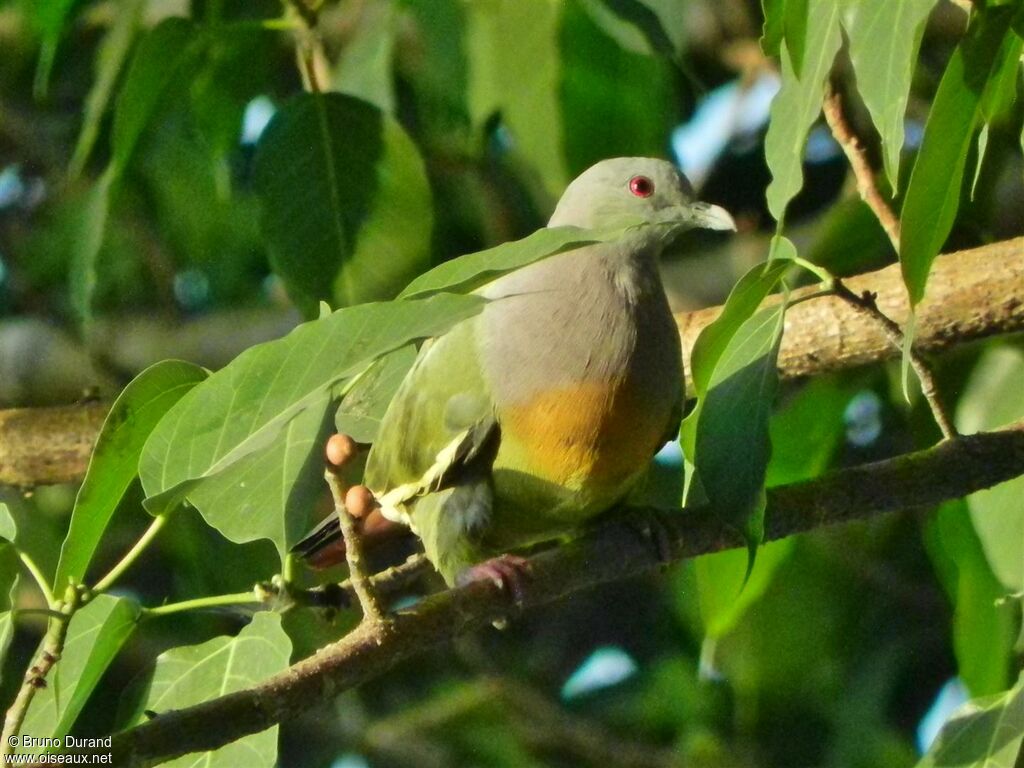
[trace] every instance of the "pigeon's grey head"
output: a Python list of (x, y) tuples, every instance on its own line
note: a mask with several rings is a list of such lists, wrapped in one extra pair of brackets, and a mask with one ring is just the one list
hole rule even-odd
[(673, 234), (695, 228), (722, 230), (735, 230), (735, 224), (729, 213), (720, 207), (697, 201), (692, 187), (684, 175), (670, 162), (654, 158), (631, 157), (609, 159), (596, 163), (571, 182), (559, 201), (548, 225), (553, 227), (568, 225), (593, 229), (645, 223), (666, 224)]

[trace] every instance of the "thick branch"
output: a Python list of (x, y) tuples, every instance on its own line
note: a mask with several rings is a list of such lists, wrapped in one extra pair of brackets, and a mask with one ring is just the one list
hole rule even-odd
[[(915, 348), (927, 354), (993, 335), (1024, 331), (1024, 238), (1018, 238), (939, 257), (935, 262), (924, 301), (919, 306)], [(97, 405), (0, 411), (0, 485), (28, 486), (81, 480), (104, 414), (104, 405)], [(787, 379), (811, 376), (889, 359), (898, 355), (878, 323), (834, 296), (798, 304), (787, 312), (785, 332), (779, 358), (780, 374)], [(897, 323), (904, 324), (908, 315), (907, 297), (897, 265), (843, 281), (856, 295), (868, 291), (877, 295), (877, 308)], [(700, 331), (718, 316), (720, 307), (677, 315), (686, 359)]]
[[(915, 348), (924, 353), (936, 353), (967, 342), (1000, 334), (1024, 331), (1024, 238), (1017, 238), (942, 256), (935, 261), (925, 297), (917, 309), (917, 331)], [(894, 358), (899, 355), (875, 319), (867, 317), (836, 296), (801, 303), (787, 311), (778, 365), (782, 376), (788, 379), (819, 375)], [(910, 312), (898, 264), (878, 271), (844, 279), (844, 284), (855, 294), (874, 293), (879, 310), (902, 327)], [(685, 357), (702, 329), (719, 315), (720, 307), (677, 315)], [(814, 287), (792, 292), (793, 299), (819, 289)], [(687, 380), (688, 391), (692, 391), (691, 380)]]
[[(365, 623), (343, 639), (255, 687), (213, 699), (187, 709), (162, 713), (151, 721), (114, 736), (113, 763), (120, 766), (148, 766), (188, 752), (213, 749), (269, 727), (379, 675), (398, 662), (504, 617), (510, 611), (507, 597), (491, 582), (481, 581), (427, 598), (409, 610), (398, 612), (386, 634)], [(772, 540), (823, 526), (961, 497), (1024, 473), (1024, 421), (1003, 430), (945, 441), (933, 448), (881, 462), (843, 470), (813, 480), (770, 490), (765, 533)], [(639, 532), (641, 527), (621, 520), (605, 523), (583, 538), (539, 554), (531, 560), (532, 578), (524, 585), (523, 604), (527, 608), (545, 604), (598, 584), (631, 577), (660, 566), (660, 550), (666, 545), (675, 560), (741, 545), (739, 537), (702, 510), (658, 517), (666, 528), (657, 546)]]

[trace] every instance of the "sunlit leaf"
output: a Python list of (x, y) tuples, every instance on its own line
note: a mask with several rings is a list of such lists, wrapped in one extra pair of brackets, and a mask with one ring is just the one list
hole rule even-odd
[(324, 493), (324, 446), (330, 433), (329, 393), (324, 393), (321, 399), (307, 406), (290, 420), (273, 442), (247, 454), (221, 470), (206, 477), (189, 490), (187, 497), (207, 522), (229, 540), (238, 544), (265, 538), (273, 542), (283, 562), (288, 552), (312, 527), (315, 503)]
[(558, 33), (563, 0), (480, 0), (465, 5), (467, 50), (469, 65), (468, 106), (474, 129), (480, 132), (495, 114), (499, 114), (511, 140), (513, 150), (528, 161), (544, 183), (548, 193), (553, 196), (560, 195), (568, 180), (562, 148), (565, 129), (558, 97), (561, 71)]
[(786, 43), (786, 49), (793, 67), (794, 72), (798, 78), (802, 76), (805, 51), (807, 44), (807, 32), (809, 21), (809, 0), (785, 0), (784, 36)]
[(504, 274), (546, 257), (591, 244), (615, 240), (625, 233), (624, 225), (602, 230), (591, 230), (568, 226), (550, 228), (543, 228), (522, 239), (501, 244), (492, 248), (464, 255), (441, 264), (412, 281), (399, 295), (404, 299), (420, 299), (442, 292), (467, 293)]
[(442, 333), (456, 322), (477, 313), (485, 303), (478, 297), (440, 294), (424, 300), (362, 305), (340, 310), (325, 318), (305, 323), (283, 338), (250, 348), (181, 399), (153, 431), (143, 450), (139, 470), (147, 498), (146, 508), (155, 513), (179, 503), (198, 480), (219, 474), (236, 462), (276, 441), (300, 411), (321, 405), (325, 396), (345, 378), (355, 375), (380, 356), (413, 341)]
[(68, 533), (62, 548), (54, 583), (59, 593), (69, 583), (79, 583), (84, 579), (89, 563), (125, 492), (138, 474), (138, 463), (145, 441), (160, 419), (181, 397), (207, 375), (202, 368), (183, 361), (169, 360), (153, 365), (138, 375), (119, 395), (107, 416), (92, 453), (86, 477), (78, 492)]
[[(1024, 506), (1020, 503), (1024, 495), (1024, 478), (1019, 477), (967, 497), (971, 519), (993, 572), (1009, 594), (1024, 591)], [(1007, 346), (989, 350), (979, 361), (966, 386), (957, 410), (957, 426), (963, 433), (973, 433), (997, 428), (1024, 417), (1024, 389), (1020, 386), (1024, 378), (1024, 352)]]
[(798, 78), (786, 42), (781, 48), (782, 86), (772, 103), (768, 130), (765, 140), (765, 157), (772, 175), (772, 180), (766, 193), (769, 210), (778, 222), (783, 219), (787, 205), (800, 190), (803, 183), (802, 167), (804, 148), (809, 130), (820, 114), (825, 84), (841, 42), (840, 0), (809, 0), (809, 15), (806, 36), (804, 65)]
[(902, 227), (900, 257), (903, 276), (913, 306), (921, 301), (933, 260), (944, 244), (956, 217), (971, 139), (980, 119), (982, 98), (989, 75), (1011, 48), (1020, 51), (1020, 39), (1008, 30), (1014, 8), (997, 7), (976, 15), (966, 36), (956, 48), (939, 85), (926, 125), (921, 147), (911, 175), (901, 213)]
[(964, 499), (942, 504), (930, 522), (926, 542), (930, 542), (929, 552), (939, 571), (953, 604), (953, 644), (959, 677), (974, 697), (1004, 691), (1009, 683), (1010, 665), (1015, 637), (1017, 604), (1013, 601), (999, 600), (1007, 593), (991, 570)]
[(780, 303), (756, 313), (744, 322), (730, 339), (711, 375), (697, 417), (689, 416), (683, 430), (684, 437), (692, 430), (693, 451), (691, 460), (710, 504), (722, 518), (744, 532), (753, 547), (760, 542), (766, 468), (771, 454), (769, 419), (778, 384), (777, 357), (786, 305)]
[(843, 19), (848, 38), (858, 92), (863, 100), (881, 137), (884, 166), (891, 186), (895, 192), (898, 184), (900, 156), (904, 141), (904, 120), (912, 77), (927, 18), (937, 0), (861, 0), (847, 4)]
[(581, 0), (581, 4), (603, 30), (624, 48), (635, 53), (652, 54), (673, 58), (681, 53), (684, 41), (685, 25), (685, 5), (677, 0)]
[(1021, 763), (1019, 758), (1024, 738), (1024, 676), (1013, 688), (1001, 694), (973, 700), (955, 713), (947, 722), (925, 757), (917, 764), (918, 768), (1013, 768)]
[[(59, 659), (46, 678), (47, 685), (37, 691), (28, 709), (22, 729), (23, 733), (39, 737), (60, 737), (68, 733), (111, 662), (134, 630), (139, 613), (139, 606), (131, 600), (100, 594), (76, 613), (70, 621), (63, 649)], [(35, 752), (44, 750), (38, 748), (24, 751)]]
[[(182, 709), (255, 685), (287, 668), (292, 645), (281, 627), (279, 614), (261, 610), (236, 637), (221, 636), (199, 645), (183, 646), (166, 651), (159, 656), (143, 702), (136, 716), (136, 723), (146, 722), (145, 711), (160, 713)], [(186, 755), (164, 764), (175, 768), (235, 768), (240, 765), (271, 768), (277, 763), (277, 726), (275, 726), (259, 733), (244, 737), (212, 752)]]
[(299, 94), (279, 110), (261, 137), (255, 159), (254, 182), (262, 207), (261, 223), (275, 270), (284, 280), (292, 299), (312, 317), (320, 299), (342, 306), (393, 297), (403, 284), (428, 267), (432, 216), (431, 197), (423, 162), (411, 140), (395, 120), (368, 103), (341, 94)]
[(16, 523), (7, 505), (0, 501), (0, 538), (9, 543), (14, 541), (17, 533)]

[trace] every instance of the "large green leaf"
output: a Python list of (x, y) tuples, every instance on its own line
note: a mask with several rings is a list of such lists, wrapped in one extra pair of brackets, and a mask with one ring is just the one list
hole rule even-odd
[(324, 447), (331, 430), (328, 412), (331, 401), (329, 393), (324, 391), (321, 398), (298, 413), (290, 420), (273, 442), (247, 454), (197, 484), (188, 493), (188, 501), (195, 506), (206, 521), (230, 541), (243, 543), (264, 538), (274, 543), (283, 561), (290, 549), (310, 530), (316, 501), (324, 492)]
[(591, 230), (568, 226), (543, 228), (522, 239), (501, 244), (485, 250), (464, 255), (441, 264), (412, 281), (399, 295), (404, 299), (420, 299), (442, 292), (467, 293), (504, 274), (546, 257), (591, 244), (615, 240), (625, 233), (625, 225), (603, 230)]
[[(281, 627), (279, 614), (262, 610), (236, 637), (221, 636), (199, 645), (174, 648), (160, 655), (144, 698), (134, 718), (136, 723), (146, 722), (145, 711), (160, 713), (187, 707), (252, 686), (287, 668), (291, 651), (291, 642)], [(175, 768), (235, 768), (240, 765), (271, 768), (277, 761), (277, 725), (264, 731), (243, 738), (212, 752), (185, 755), (164, 765)]]
[(1019, 605), (1016, 601), (1001, 600), (1005, 595), (1005, 589), (992, 572), (964, 500), (957, 500), (942, 505), (930, 521), (926, 538), (931, 556), (953, 603), (954, 610), (952, 632), (958, 675), (973, 696), (989, 695), (1004, 690), (1010, 682), (1009, 676)]
[(781, 46), (782, 87), (772, 103), (768, 130), (765, 140), (765, 156), (773, 178), (766, 193), (769, 210), (778, 222), (783, 219), (787, 205), (803, 186), (802, 167), (804, 148), (809, 130), (820, 114), (825, 82), (841, 43), (840, 14), (841, 0), (808, 0), (809, 10), (803, 67), (798, 77), (788, 49), (788, 41)]
[(760, 42), (761, 50), (768, 56), (777, 56), (781, 54), (781, 44), (785, 34), (785, 18), (786, 0), (761, 0), (761, 7), (764, 20)]
[(550, 196), (558, 196), (569, 181), (562, 148), (564, 129), (558, 94), (561, 69), (558, 33), (563, 0), (476, 0), (466, 5), (466, 44), (469, 63), (468, 106), (474, 128), (480, 132), (495, 114), (499, 114), (511, 137), (513, 149), (526, 158), (544, 183)]
[(1014, 687), (1004, 693), (971, 701), (955, 713), (946, 723), (924, 758), (917, 764), (917, 768), (1013, 768), (1020, 765), (1020, 757), (1024, 735), (1024, 675)]
[(784, 302), (756, 313), (740, 326), (725, 348), (707, 384), (707, 390), (695, 420), (684, 425), (684, 435), (692, 429), (693, 450), (691, 461), (707, 499), (721, 517), (744, 532), (752, 547), (760, 543), (766, 471), (771, 452), (769, 419), (778, 384), (777, 357), (785, 310)]
[(254, 183), (261, 202), (261, 223), (275, 271), (283, 278), (292, 299), (312, 317), (320, 300), (343, 306), (393, 297), (402, 285), (428, 267), (432, 217), (431, 197), (423, 162), (412, 142), (395, 120), (367, 102), (340, 94), (300, 94), (280, 109), (261, 137), (255, 158)]
[(100, 594), (75, 614), (70, 621), (63, 650), (58, 661), (48, 675), (46, 687), (37, 690), (26, 715), (22, 732), (36, 737), (61, 737), (69, 732), (103, 674), (135, 628), (139, 612), (139, 606), (131, 600)]
[[(989, 489), (970, 495), (967, 500), (971, 518), (991, 568), (1007, 592), (1018, 593), (1024, 591), (1024, 505), (1020, 502), (1024, 495), (1024, 478), (1019, 477)], [(1024, 417), (1024, 351), (1007, 346), (989, 350), (979, 361), (968, 382), (958, 405), (957, 426), (964, 433), (973, 433), (997, 428)]]
[(1016, 48), (1019, 56), (1020, 39), (1008, 28), (1015, 9), (1006, 7), (994, 7), (975, 15), (966, 36), (957, 47), (943, 75), (930, 110), (921, 147), (912, 171), (901, 213), (902, 225), (900, 259), (903, 276), (913, 306), (921, 301), (933, 260), (939, 252), (951, 230), (958, 210), (964, 174), (972, 137), (980, 119), (982, 99), (989, 77), (1010, 48)]
[(485, 302), (478, 297), (440, 294), (424, 300), (361, 305), (340, 310), (324, 318), (301, 325), (284, 338), (252, 347), (183, 397), (153, 431), (144, 448), (139, 467), (149, 511), (156, 513), (179, 502), (199, 481), (222, 472), (236, 462), (274, 442), (301, 411), (322, 406), (323, 400), (341, 381), (362, 371), (376, 358), (416, 340), (442, 333), (456, 322), (477, 313)]
[(359, 443), (370, 443), (374, 442), (382, 418), (391, 400), (416, 358), (415, 346), (410, 345), (394, 351), (376, 361), (345, 395), (336, 413), (335, 420), (336, 431), (340, 434), (346, 434)]
[(90, 561), (122, 497), (138, 473), (138, 464), (144, 443), (155, 426), (168, 410), (187, 392), (208, 375), (202, 368), (183, 361), (169, 360), (154, 364), (138, 375), (120, 394), (108, 414), (93, 451), (86, 476), (77, 496), (68, 533), (63, 545), (54, 582), (59, 593), (69, 583), (80, 583), (84, 578)]
[(937, 0), (861, 0), (847, 5), (844, 15), (844, 25), (849, 39), (850, 55), (857, 81), (857, 88), (881, 137), (884, 166), (891, 186), (895, 192), (898, 184), (900, 155), (904, 141), (904, 119), (912, 77), (927, 18)]

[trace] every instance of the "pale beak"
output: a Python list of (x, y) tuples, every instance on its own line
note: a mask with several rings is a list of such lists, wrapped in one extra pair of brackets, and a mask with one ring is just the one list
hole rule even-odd
[(702, 202), (693, 202), (689, 207), (693, 227), (715, 230), (733, 231), (737, 230), (736, 224), (731, 214), (722, 207)]

